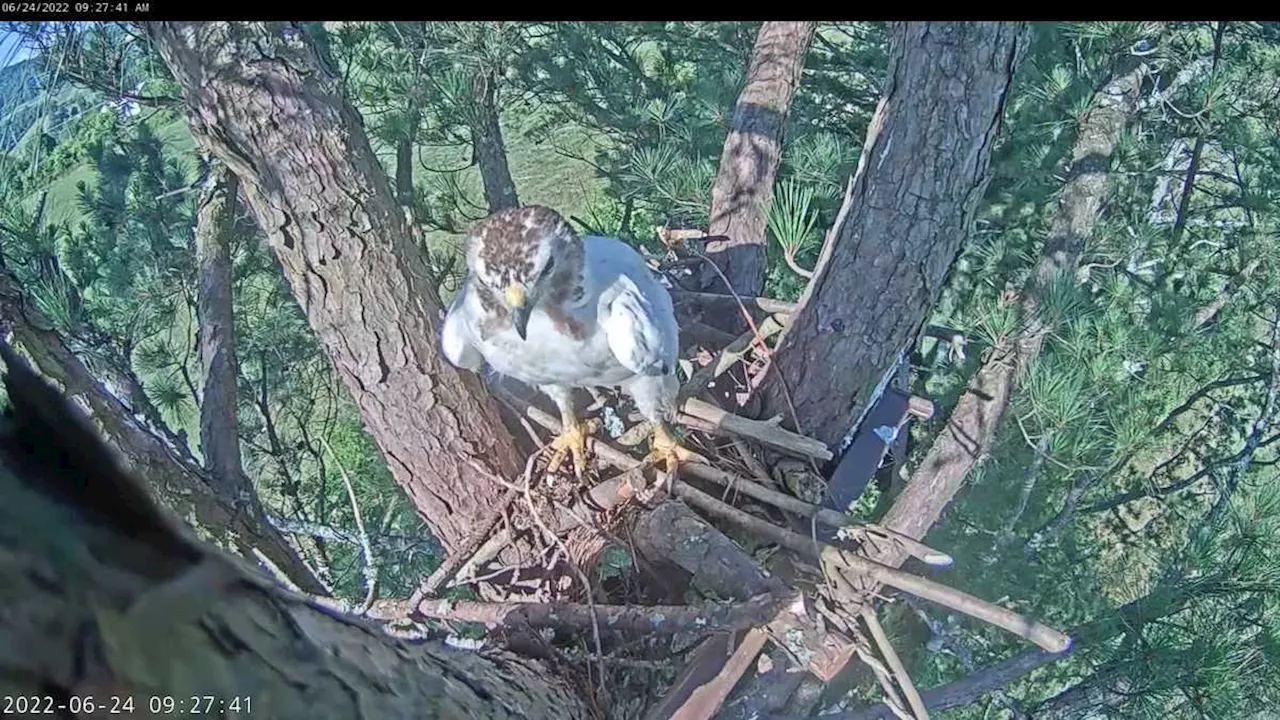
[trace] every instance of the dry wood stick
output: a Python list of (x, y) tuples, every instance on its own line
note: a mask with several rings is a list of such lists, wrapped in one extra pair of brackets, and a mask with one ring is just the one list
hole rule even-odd
[(435, 595), (442, 586), (452, 579), (467, 561), (476, 555), (500, 521), (516, 496), (515, 490), (507, 490), (502, 499), (477, 525), (465, 543), (443, 563), (424, 581), (410, 598), (409, 607), (414, 608), (421, 604), (424, 599)]
[[(710, 603), (699, 606), (596, 605), (601, 631), (612, 634), (624, 633), (666, 635), (687, 632), (706, 632), (737, 631), (765, 623), (777, 614), (778, 609), (794, 602), (797, 593), (762, 595), (742, 603)], [(555, 602), (549, 603), (457, 601), (443, 599), (423, 601), (414, 609), (426, 617), (465, 622), (472, 622), (506, 626), (547, 627), (575, 631), (590, 629), (593, 621), (590, 605), (582, 603)]]
[(1030, 641), (1051, 652), (1063, 652), (1070, 647), (1071, 641), (1069, 637), (1032, 619), (961, 591), (852, 554), (841, 549), (783, 529), (724, 503), (686, 484), (680, 483), (675, 486), (675, 493), (681, 499), (805, 556), (862, 574), (875, 581), (959, 611), (999, 627)]
[(833, 453), (823, 442), (784, 429), (776, 422), (751, 420), (726, 411), (719, 407), (696, 398), (688, 398), (680, 409), (692, 416), (710, 423), (715, 430), (734, 434), (763, 443), (787, 453), (826, 461), (833, 458)]
[(873, 609), (865, 605), (861, 609), (862, 619), (867, 626), (876, 645), (899, 684), (916, 720), (929, 720), (929, 713), (919, 692), (902, 661), (891, 644)]
[(680, 472), (694, 478), (711, 482), (733, 489), (752, 498), (806, 518), (812, 518), (830, 527), (836, 528), (845, 527), (854, 528), (856, 533), (865, 536), (869, 534), (878, 535), (898, 544), (911, 555), (930, 565), (943, 566), (952, 564), (953, 559), (947, 554), (927, 546), (912, 538), (875, 524), (856, 522), (846, 514), (806, 502), (787, 494), (769, 488), (734, 473), (730, 473), (710, 466), (695, 464), (685, 464), (678, 467)]
[(670, 720), (709, 720), (718, 712), (724, 701), (768, 640), (768, 634), (763, 629), (753, 628), (748, 632), (725, 665), (713, 680), (695, 690), (681, 707), (676, 711)]
[[(753, 306), (766, 313), (791, 315), (797, 311), (798, 304), (761, 296), (746, 296), (741, 298), (741, 302), (748, 306)], [(675, 300), (691, 300), (701, 304), (738, 305), (738, 299), (729, 294), (712, 293), (680, 290), (676, 290), (671, 293)]]

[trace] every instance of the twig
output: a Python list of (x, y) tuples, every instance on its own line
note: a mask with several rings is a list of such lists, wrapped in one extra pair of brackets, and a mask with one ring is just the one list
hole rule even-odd
[[(904, 551), (928, 564), (938, 566), (950, 565), (953, 561), (949, 555), (929, 547), (918, 541), (879, 525), (857, 523), (842, 513), (805, 502), (787, 494), (767, 488), (744, 477), (709, 466), (695, 463), (681, 463), (677, 470), (681, 474), (733, 488), (745, 495), (801, 516), (814, 519), (833, 528), (848, 527), (856, 534), (868, 533), (881, 536), (898, 544)], [(633, 470), (642, 465), (640, 461), (604, 442), (597, 441), (594, 447), (599, 459), (620, 470)], [(559, 422), (535, 406), (526, 406), (525, 414), (536, 423), (553, 432), (558, 432)], [(675, 485), (677, 489), (688, 485), (677, 479)]]
[(853, 554), (773, 525), (726, 504), (688, 485), (676, 484), (676, 495), (690, 503), (802, 555), (859, 573), (880, 584), (887, 585), (959, 611), (1024, 638), (1051, 652), (1062, 652), (1070, 647), (1071, 641), (1069, 637), (1032, 619), (969, 594)]
[(449, 582), (447, 587), (451, 587), (478, 582), (483, 579), (488, 579), (491, 575), (479, 577), (475, 575), (479, 568), (484, 566), (498, 556), (511, 542), (511, 536), (509, 530), (501, 529), (489, 537), (474, 554), (463, 563), (455, 574), (455, 579)]
[(409, 607), (414, 608), (421, 604), (423, 600), (436, 594), (438, 590), (455, 576), (460, 568), (479, 551), (503, 517), (506, 511), (517, 495), (516, 491), (509, 489), (496, 507), (480, 520), (475, 529), (466, 541), (422, 583), (411, 597)]
[(916, 720), (929, 720), (929, 714), (921, 696), (900, 658), (892, 646), (873, 609), (865, 605), (861, 609), (861, 616), (879, 650), (899, 684)]
[(849, 528), (848, 533), (865, 537), (870, 533), (896, 543), (911, 555), (930, 565), (945, 566), (952, 564), (953, 559), (947, 554), (927, 546), (912, 538), (875, 524), (859, 523), (843, 513), (805, 502), (793, 496), (771, 489), (740, 476), (707, 466), (689, 464), (678, 467), (682, 474), (728, 487), (732, 486), (742, 494), (803, 517), (815, 519), (822, 524), (834, 528)]
[(900, 695), (899, 689), (892, 680), (892, 674), (887, 667), (872, 654), (864, 639), (855, 645), (856, 654), (871, 669), (882, 689), (884, 695), (883, 703), (898, 720), (914, 720), (911, 713), (906, 709), (904, 700)]
[(752, 451), (742, 439), (734, 437), (731, 441), (735, 451), (752, 474), (760, 483), (763, 488), (775, 484), (762, 461), (754, 455)]
[[(716, 263), (704, 255), (691, 248), (687, 248), (690, 253), (702, 259), (720, 278), (736, 303), (748, 327), (753, 334), (758, 347), (766, 362), (771, 362), (773, 355), (759, 329), (740, 296), (734, 288), (732, 283)], [(784, 398), (794, 427), (797, 433), (803, 436), (804, 430), (799, 418), (786, 378), (780, 373), (775, 373), (776, 380)], [(820, 474), (816, 461), (811, 455), (808, 459), (811, 467), (815, 473)], [(759, 304), (760, 298), (755, 298), (759, 307), (765, 309), (763, 305)], [(781, 309), (775, 312), (782, 313)]]
[(363, 521), (362, 514), (355, 492), (353, 484), (338, 456), (322, 435), (319, 439), (327, 452), (331, 455), (345, 486), (351, 505), (365, 563), (366, 587), (366, 596), (358, 614), (364, 614), (368, 612), (376, 598), (379, 576), (370, 540)]
[(523, 474), (524, 481), (522, 491), (532, 519), (546, 538), (559, 547), (570, 567), (578, 577), (587, 600), (592, 620), (591, 626), (597, 661), (598, 670), (597, 685), (599, 690), (603, 692), (604, 670), (602, 658), (604, 654), (602, 647), (599, 620), (589, 579), (573, 559), (572, 555), (559, 536), (545, 524), (533, 501), (530, 489), (533, 465), (536, 459), (546, 448), (530, 455)]

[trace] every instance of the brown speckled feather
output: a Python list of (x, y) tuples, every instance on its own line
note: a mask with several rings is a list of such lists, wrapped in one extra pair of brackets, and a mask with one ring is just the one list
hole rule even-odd
[(530, 205), (497, 212), (474, 224), (468, 232), (474, 256), (482, 262), (483, 274), (487, 282), (477, 283), (476, 287), (481, 303), (490, 315), (487, 324), (491, 329), (510, 327), (509, 313), (490, 285), (499, 288), (517, 282), (532, 285), (537, 266), (538, 252), (546, 238), (557, 238), (561, 244), (555, 255), (557, 264), (550, 278), (544, 308), (561, 334), (578, 339), (585, 337), (587, 329), (567, 312), (564, 305), (581, 301), (584, 293), (581, 276), (584, 259), (581, 238), (558, 212), (544, 206)]

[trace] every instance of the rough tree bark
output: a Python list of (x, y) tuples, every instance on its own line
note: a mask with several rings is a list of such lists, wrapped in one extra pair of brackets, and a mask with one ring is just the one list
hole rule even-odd
[(4, 713), (37, 714), (65, 704), (75, 717), (163, 717), (176, 709), (234, 717), (348, 719), (367, 718), (588, 718), (588, 711), (575, 691), (540, 664), (503, 651), (479, 653), (449, 649), (436, 641), (412, 644), (392, 638), (375, 627), (278, 588), (236, 558), (187, 536), (181, 523), (149, 504), (140, 480), (115, 465), (97, 435), (58, 393), (35, 377), (25, 362), (0, 340), (12, 413), (0, 419), (0, 560), (0, 690), (9, 701)]
[(885, 90), (868, 132), (855, 180), (848, 215), (833, 240), (824, 247), (799, 311), (781, 339), (772, 372), (762, 387), (766, 415), (792, 418), (786, 390), (790, 393), (801, 430), (836, 449), (914, 341), (964, 240), (987, 183), (990, 150), (997, 134), (1023, 41), (1024, 25), (1015, 23), (912, 22), (899, 25), (893, 34)]
[(371, 149), (358, 114), (345, 99), (331, 59), (299, 23), (153, 23), (146, 27), (165, 62), (183, 89), (192, 131), (238, 176), (257, 221), (267, 235), (296, 296), (394, 474), (448, 552), (468, 537), (471, 524), (499, 499), (503, 489), (491, 476), (513, 476), (520, 467), (511, 437), (502, 426), (497, 406), (475, 375), (452, 368), (438, 352), (438, 339), (443, 307), (390, 184)]
[(201, 366), (203, 372), (200, 408), (200, 440), (205, 469), (210, 473), (212, 482), (224, 497), (246, 498), (254, 495), (241, 463), (237, 415), (237, 364), (232, 296), (230, 240), (234, 229), (237, 206), (238, 179), (219, 163), (211, 172), (197, 212), (195, 237), (198, 270), (197, 305)]
[(193, 518), (196, 524), (215, 541), (234, 547), (250, 559), (259, 553), (304, 591), (322, 596), (328, 592), (278, 531), (267, 523), (262, 513), (246, 513), (214, 490), (211, 479), (179, 448), (167, 438), (158, 435), (101, 385), (54, 331), (52, 323), (27, 298), (11, 274), (0, 267), (0, 336), (11, 331), (14, 341), (30, 355), (39, 371), (62, 387), (66, 393), (87, 406), (101, 430), (132, 472), (147, 480), (153, 490), (181, 516)]
[[(706, 252), (741, 295), (759, 296), (764, 284), (766, 269), (766, 212), (782, 156), (784, 135), (792, 99), (800, 82), (805, 59), (814, 34), (815, 22), (764, 22), (758, 32), (747, 71), (745, 84), (737, 99), (731, 128), (724, 145), (712, 191), (709, 234), (726, 238), (707, 242)], [(713, 292), (727, 292), (722, 279), (711, 268), (704, 268), (701, 283), (704, 289)]]
[[(1040, 298), (1049, 283), (1073, 277), (1080, 256), (1100, 214), (1108, 179), (1110, 158), (1130, 118), (1136, 113), (1146, 66), (1130, 56), (1092, 100), (1090, 109), (1081, 121), (1071, 163), (1039, 262), (1021, 295), (1023, 323), (1017, 332), (992, 348), (912, 478), (881, 521), (885, 525), (920, 540), (958, 490), (970, 469), (990, 449), (1017, 381), (1039, 354), (1051, 325), (1042, 314)], [(906, 556), (890, 551), (873, 555), (874, 559), (886, 563), (900, 562)]]
[(486, 202), (490, 213), (519, 206), (515, 183), (510, 173), (500, 121), (498, 98), (498, 79), (492, 71), (476, 74), (475, 82), (477, 94), (471, 133), (474, 154), (481, 174)]

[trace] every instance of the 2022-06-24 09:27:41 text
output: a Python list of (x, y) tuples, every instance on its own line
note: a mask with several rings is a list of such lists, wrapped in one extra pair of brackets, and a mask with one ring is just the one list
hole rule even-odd
[(212, 715), (220, 717), (248, 717), (252, 712), (252, 699), (249, 695), (225, 698), (209, 695), (194, 695), (187, 697), (164, 695), (110, 695), (106, 696), (80, 695), (57, 697), (50, 695), (19, 695), (0, 698), (0, 713), (5, 717), (33, 717), (59, 715), (69, 712), (76, 715), (98, 713), (126, 716), (145, 711), (152, 715), (193, 716)]

